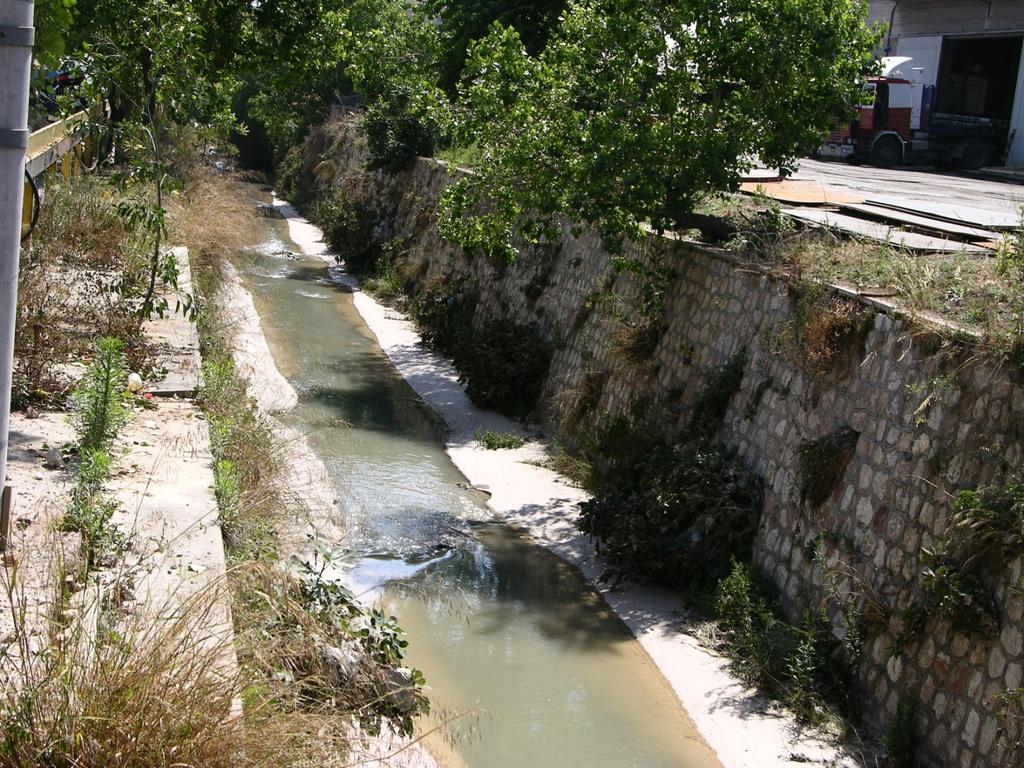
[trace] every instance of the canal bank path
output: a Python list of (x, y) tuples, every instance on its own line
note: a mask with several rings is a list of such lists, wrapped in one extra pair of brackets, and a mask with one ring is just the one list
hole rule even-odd
[[(597, 582), (605, 568), (591, 543), (573, 525), (585, 493), (542, 465), (548, 455), (544, 444), (536, 441), (536, 433), (497, 414), (481, 411), (471, 404), (449, 362), (425, 347), (410, 320), (358, 290), (358, 281), (335, 264), (319, 229), (300, 217), (290, 205), (276, 199), (275, 206), (287, 222), (289, 238), (308, 256), (330, 265), (331, 279), (351, 289), (354, 306), (400, 375), (448, 426), (446, 452), (471, 486), (489, 494), (488, 505), (498, 520), (525, 530), (538, 543), (577, 568), (627, 626), (668, 683), (701, 734), (725, 768), (769, 768), (811, 764), (854, 767), (862, 763), (818, 734), (804, 731), (789, 714), (754, 693), (730, 674), (727, 660), (700, 645), (695, 638), (682, 632), (686, 612), (678, 595), (665, 590), (628, 584), (610, 590)], [(241, 352), (260, 404), (268, 411), (285, 411), (294, 404), (294, 392), (277, 368), (267, 343), (261, 336), (256, 308), (234, 271), (230, 271), (227, 295), (242, 319)], [(517, 433), (528, 441), (522, 448), (508, 451), (486, 451), (473, 438), (478, 429)]]

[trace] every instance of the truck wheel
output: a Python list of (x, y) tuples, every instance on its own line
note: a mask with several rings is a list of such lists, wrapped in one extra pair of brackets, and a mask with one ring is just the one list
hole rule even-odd
[(969, 170), (979, 170), (989, 163), (990, 149), (987, 143), (979, 141), (971, 141), (963, 150), (960, 160), (960, 165)]
[(893, 136), (886, 136), (880, 138), (873, 144), (870, 155), (872, 164), (884, 168), (889, 168), (894, 166), (903, 160), (903, 149), (902, 142), (897, 138)]

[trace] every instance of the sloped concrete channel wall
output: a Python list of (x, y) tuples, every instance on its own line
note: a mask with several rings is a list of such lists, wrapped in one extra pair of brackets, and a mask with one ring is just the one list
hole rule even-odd
[[(881, 625), (868, 635), (858, 673), (869, 721), (880, 732), (895, 720), (900, 702), (913, 703), (920, 756), (928, 766), (1009, 766), (1007, 742), (1015, 733), (1000, 734), (1000, 693), (1021, 686), (1024, 666), (1024, 602), (1011, 587), (1021, 580), (1021, 561), (1015, 562), (995, 591), (1003, 626), (994, 638), (956, 633), (942, 621), (929, 620), (922, 636), (897, 650), (903, 613), (920, 595), (920, 554), (942, 536), (957, 489), (998, 481), (1007, 464), (1019, 463), (1024, 425), (1024, 390), (1007, 373), (988, 363), (938, 349), (933, 340), (902, 320), (878, 313), (865, 338), (829, 376), (814, 379), (767, 347), (766, 336), (792, 317), (794, 302), (785, 285), (702, 246), (653, 238), (640, 249), (656, 249), (674, 268), (663, 316), (665, 330), (648, 366), (626, 361), (614, 342), (623, 325), (611, 303), (594, 300), (610, 293), (637, 296), (642, 278), (612, 271), (612, 258), (593, 233), (574, 237), (567, 225), (558, 244), (503, 268), (482, 257), (469, 258), (438, 238), (435, 205), (450, 176), (440, 164), (422, 159), (398, 177), (365, 176), (358, 140), (319, 131), (307, 141), (307, 164), (322, 185), (368, 183), (380, 211), (379, 237), (399, 240), (423, 280), (461, 280), (479, 296), (474, 325), (497, 317), (538, 324), (555, 349), (544, 393), (550, 427), (570, 443), (602, 412), (620, 413), (642, 396), (659, 403), (675, 417), (663, 421), (667, 436), (685, 430), (702, 387), (719, 368), (745, 353), (742, 385), (732, 398), (718, 438), (765, 481), (765, 508), (754, 555), (777, 585), (793, 617), (837, 591), (881, 609)], [(859, 435), (841, 481), (824, 504), (813, 507), (803, 502), (800, 449), (809, 442), (850, 428)], [(557, 417), (600, 381), (598, 398), (577, 426)], [(944, 383), (937, 389), (926, 384), (939, 376)]]

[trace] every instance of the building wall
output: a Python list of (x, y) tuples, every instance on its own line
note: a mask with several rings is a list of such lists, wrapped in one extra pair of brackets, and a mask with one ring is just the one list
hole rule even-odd
[(888, 22), (891, 17), (893, 21), (890, 33), (894, 42), (900, 37), (920, 35), (991, 34), (1024, 31), (1024, 3), (1016, 0), (905, 0), (871, 0), (869, 8), (870, 19)]
[[(461, 280), (480, 297), (474, 324), (496, 317), (537, 324), (555, 348), (542, 410), (549, 427), (570, 443), (606, 412), (624, 412), (641, 396), (657, 404), (666, 439), (684, 434), (701, 390), (720, 367), (745, 352), (744, 374), (718, 433), (719, 441), (765, 481), (765, 509), (755, 543), (755, 558), (774, 580), (792, 617), (821, 604), (837, 612), (836, 596), (856, 601), (874, 618), (857, 672), (866, 723), (880, 733), (894, 721), (901, 702), (913, 704), (923, 767), (1006, 768), (1012, 764), (1006, 749), (1015, 731), (1000, 732), (1000, 693), (1021, 686), (1024, 663), (1024, 601), (1014, 588), (1023, 573), (1020, 559), (993, 586), (1003, 626), (989, 635), (958, 633), (945, 621), (929, 620), (922, 634), (898, 648), (905, 612), (920, 600), (922, 555), (945, 531), (956, 489), (995, 482), (1024, 457), (1024, 389), (1005, 369), (937, 340), (904, 320), (880, 313), (828, 374), (815, 376), (778, 351), (769, 339), (794, 318), (794, 295), (787, 284), (711, 248), (653, 237), (627, 252), (641, 261), (662, 258), (674, 271), (664, 309), (664, 331), (649, 363), (627, 361), (616, 344), (622, 317), (642, 288), (637, 276), (613, 272), (611, 256), (591, 231), (576, 238), (567, 224), (558, 243), (505, 267), (483, 257), (469, 258), (439, 238), (436, 226), (436, 201), (451, 177), (439, 163), (420, 159), (410, 171), (393, 178), (371, 176), (384, 236), (399, 241), (418, 280)], [(857, 432), (855, 451), (832, 495), (813, 509), (803, 501), (800, 454), (807, 443), (845, 428)], [(310, 146), (337, 147), (327, 175), (318, 149), (310, 159), (327, 184), (363, 174), (357, 140), (336, 140), (313, 136)], [(579, 422), (560, 421), (566, 403), (597, 380), (599, 397)]]

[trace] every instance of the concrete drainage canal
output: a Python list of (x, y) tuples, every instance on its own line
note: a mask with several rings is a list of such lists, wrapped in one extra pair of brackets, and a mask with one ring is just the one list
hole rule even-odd
[(305, 434), (329, 470), (349, 535), (346, 541), (333, 543), (351, 552), (347, 580), (367, 600), (376, 600), (398, 618), (410, 641), (409, 663), (424, 671), (432, 700), (441, 711), (469, 713), (458, 721), (459, 739), (428, 738), (428, 747), (442, 765), (478, 768), (716, 768), (720, 764), (697, 734), (665, 680), (613, 613), (572, 567), (507, 527), (493, 522), (485, 502), (471, 491), (444, 451), (444, 427), (394, 369), (358, 313), (349, 294), (331, 280), (327, 264), (280, 254), (292, 248), (284, 221), (267, 219), (268, 244), (264, 254), (238, 256), (237, 266), (260, 311), (262, 326), (278, 367), (299, 393), (299, 404), (282, 419)]

